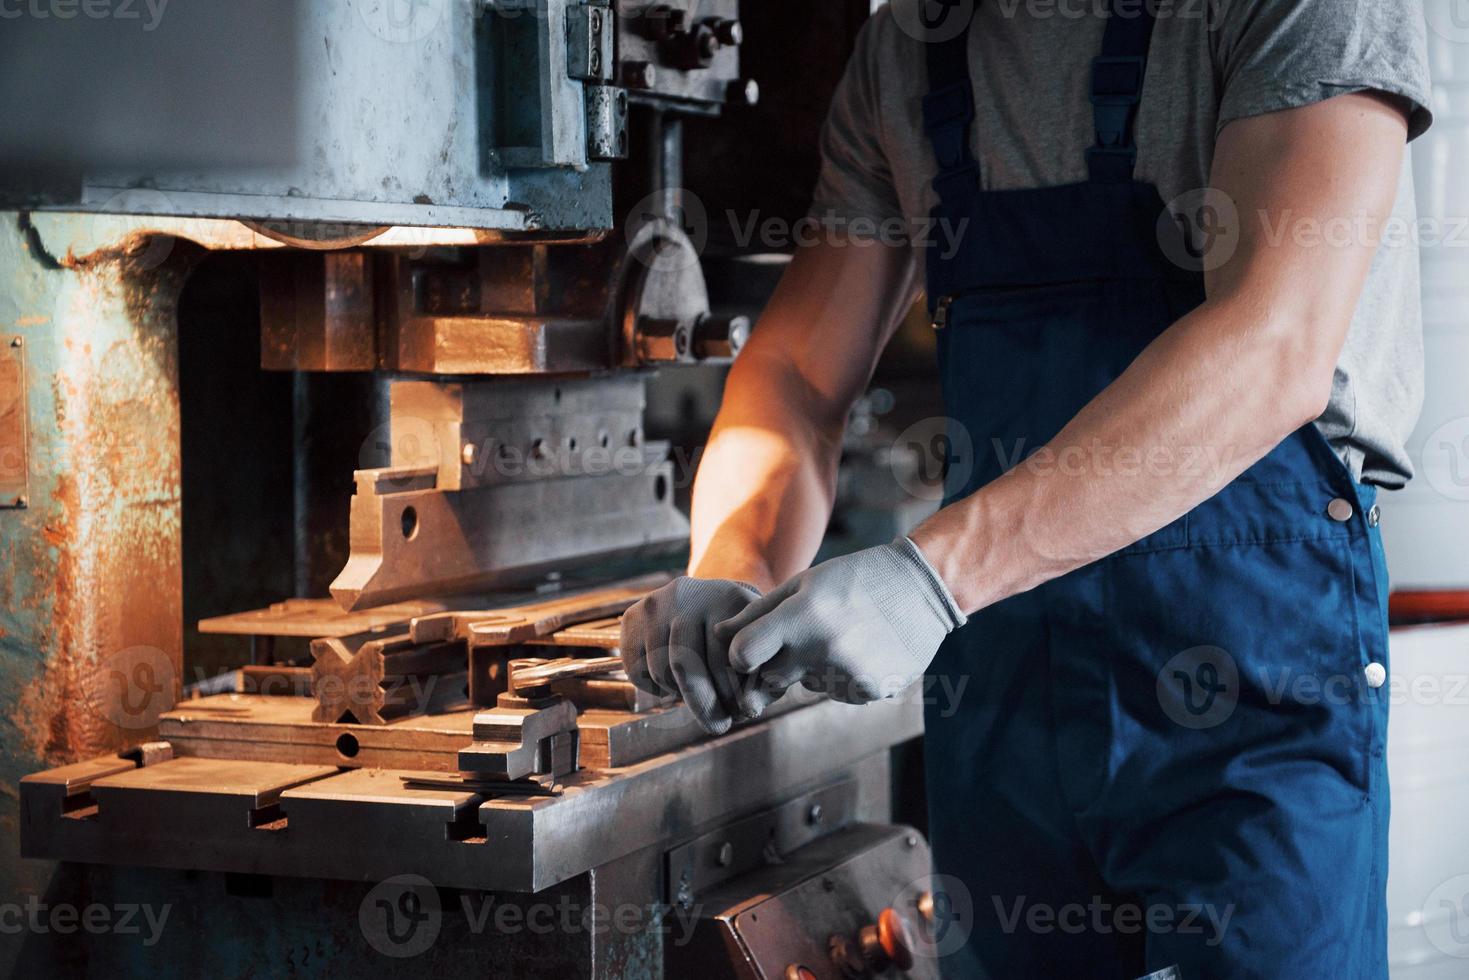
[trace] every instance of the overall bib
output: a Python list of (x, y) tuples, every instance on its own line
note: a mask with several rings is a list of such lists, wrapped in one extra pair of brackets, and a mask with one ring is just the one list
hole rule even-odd
[[(1386, 853), (1387, 587), (1373, 487), (1358, 485), (1313, 424), (1308, 424), (1202, 506), (1119, 553), (975, 615), (946, 642), (930, 669), (929, 691), (960, 691), (958, 699), (931, 697), (926, 712), (931, 834), (948, 914), (972, 909), (964, 948), (942, 961), (946, 975), (1131, 979), (1174, 966), (1182, 979), (1386, 977)], [(1151, 16), (1119, 16), (1114, 1), (1103, 53), (1092, 66), (1097, 145), (1086, 149), (1090, 180), (1076, 185), (984, 192), (970, 140), (975, 115), (966, 34), (929, 48), (925, 127), (939, 161), (937, 220), (966, 229), (957, 253), (928, 252), (927, 280), (948, 417), (974, 445), (974, 470), (949, 481), (948, 503), (971, 494), (1049, 440), (1159, 334), (1205, 299), (1203, 277), (1166, 259), (1157, 228), (1165, 207), (1155, 187), (1134, 180), (1134, 128), (1153, 25)], [(1219, 456), (1174, 449), (1138, 460), (1089, 458), (1082, 465), (1215, 466)]]

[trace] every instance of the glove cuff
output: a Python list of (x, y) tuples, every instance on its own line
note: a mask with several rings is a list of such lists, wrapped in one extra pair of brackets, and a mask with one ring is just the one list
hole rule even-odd
[(927, 587), (935, 613), (948, 623), (950, 631), (966, 625), (967, 618), (941, 577), (934, 569), (917, 545), (909, 537), (900, 536), (891, 545), (905, 564)]

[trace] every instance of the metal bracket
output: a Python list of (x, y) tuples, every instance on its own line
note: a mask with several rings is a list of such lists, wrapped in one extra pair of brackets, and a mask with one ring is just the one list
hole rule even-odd
[(588, 158), (594, 160), (606, 160), (625, 159), (628, 154), (628, 96), (626, 90), (618, 87), (602, 85), (588, 85), (586, 91)]
[(855, 817), (858, 801), (857, 784), (851, 780), (841, 780), (683, 843), (666, 853), (668, 903), (689, 909), (699, 895), (732, 878), (764, 866), (780, 863), (785, 855), (849, 824)]
[(0, 336), (0, 509), (22, 509), (28, 506), (28, 475), (29, 471), (28, 448), (27, 377), (24, 341), (20, 336)]
[(617, 30), (614, 12), (603, 1), (567, 8), (567, 72), (571, 77), (591, 82), (604, 82), (612, 80), (615, 67), (615, 41)]

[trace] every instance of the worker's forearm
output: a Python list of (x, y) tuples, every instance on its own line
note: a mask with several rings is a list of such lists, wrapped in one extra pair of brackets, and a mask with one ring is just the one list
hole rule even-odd
[(1052, 442), (998, 480), (927, 521), (913, 536), (968, 614), (1112, 554), (1163, 527), (1220, 491), (1292, 432), (1321, 414), (1329, 392), (1331, 344), (1309, 348), (1307, 339), (1329, 333), (1308, 322), (1281, 322), (1246, 298), (1206, 304), (1158, 338), (1118, 380), (1089, 404)]
[(700, 468), (694, 489), (691, 573), (697, 577), (734, 579), (767, 590), (808, 566), (819, 546), (831, 515), (844, 419), (821, 418), (821, 409), (796, 374), (780, 363), (758, 364), (760, 351), (754, 357), (738, 366)]

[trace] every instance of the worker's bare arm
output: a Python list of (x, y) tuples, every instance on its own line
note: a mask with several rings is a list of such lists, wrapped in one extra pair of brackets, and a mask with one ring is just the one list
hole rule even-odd
[[(1337, 363), (1376, 249), (1376, 233), (1392, 209), (1399, 183), (1407, 126), (1404, 108), (1386, 97), (1355, 93), (1307, 107), (1231, 123), (1219, 137), (1211, 183), (1238, 205), (1242, 232), (1234, 258), (1208, 278), (1208, 302), (1170, 328), (1061, 432), (1044, 453), (925, 523), (913, 536), (966, 612), (972, 612), (1111, 554), (1168, 524), (1217, 492), (1298, 428), (1318, 418), (1327, 404)], [(1094, 466), (1093, 461), (1160, 449), (1176, 460), (1187, 451), (1203, 451), (1216, 467)], [(1353, 230), (1348, 241), (1292, 233), (1302, 223)]]
[(816, 552), (830, 518), (843, 431), (850, 408), (869, 383), (877, 358), (915, 296), (916, 281), (910, 248), (870, 241), (825, 241), (799, 250), (733, 370), (694, 489), (691, 573), (702, 578), (734, 579), (767, 589), (808, 566)]

